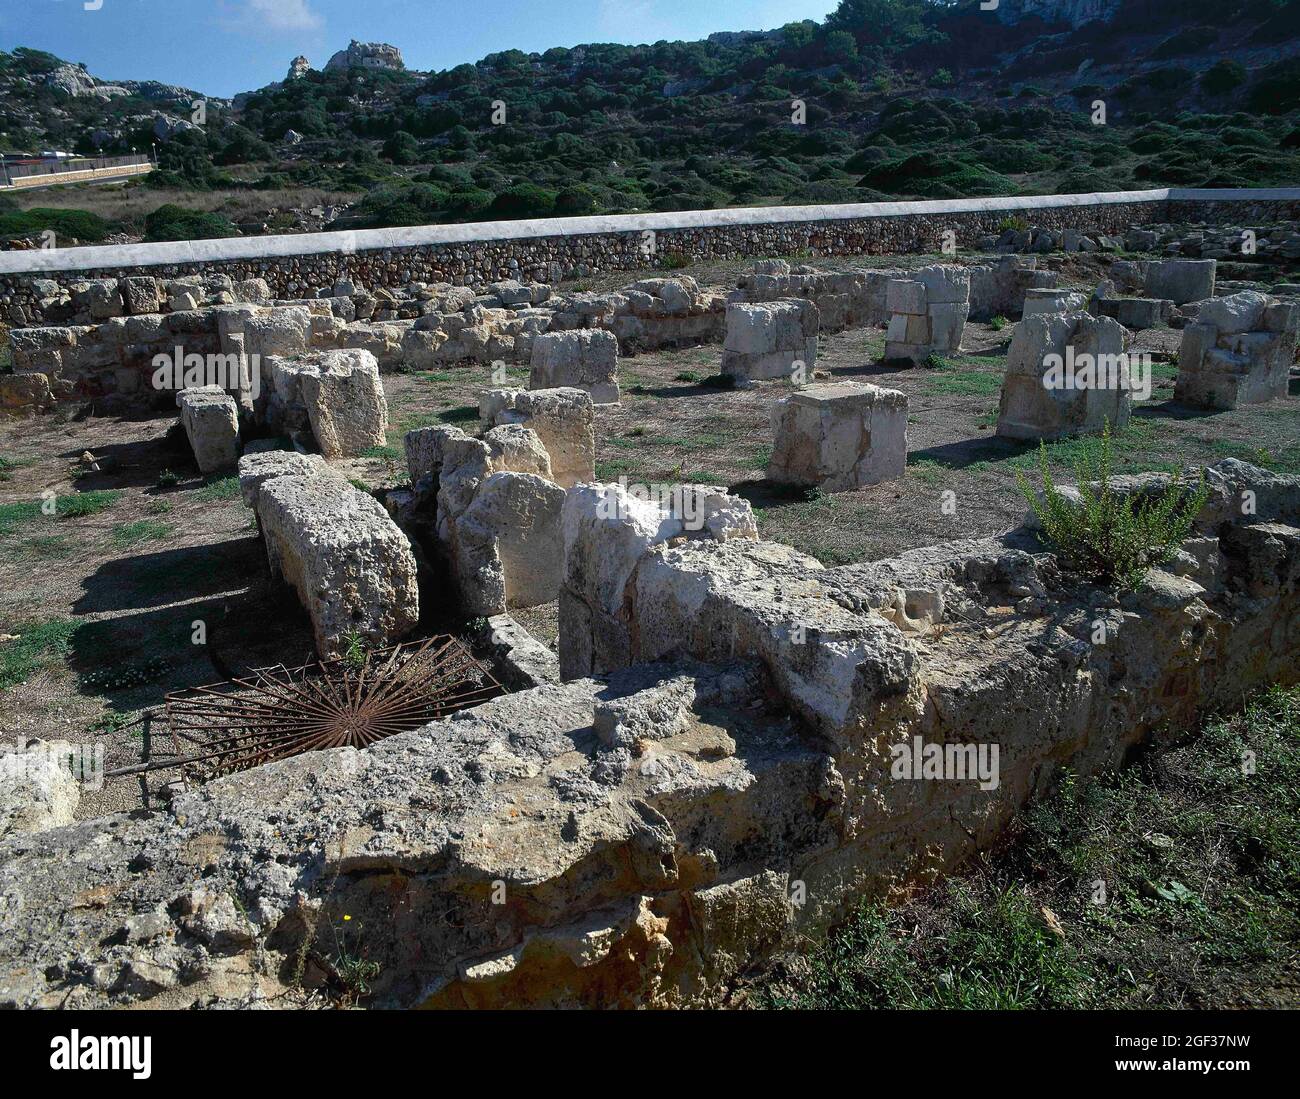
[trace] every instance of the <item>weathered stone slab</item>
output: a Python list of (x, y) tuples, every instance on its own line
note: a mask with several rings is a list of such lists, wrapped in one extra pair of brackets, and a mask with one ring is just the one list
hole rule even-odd
[(382, 647), (399, 641), (419, 620), (419, 603), (416, 564), (409, 542), (378, 501), (339, 478), (314, 476), (282, 476), (263, 481), (257, 490), (257, 512), (266, 543), (271, 574), (293, 588), (311, 617), (317, 650), (323, 658), (337, 656), (348, 647), (348, 638), (355, 633), (367, 647)]
[(1202, 303), (1195, 322), (1184, 327), (1174, 399), (1198, 407), (1224, 410), (1286, 397), (1300, 333), (1300, 303), (1279, 301), (1253, 291), (1247, 291)]
[(200, 472), (207, 474), (234, 467), (239, 458), (240, 446), (238, 405), (224, 390), (216, 385), (199, 388), (182, 390), (175, 399), (180, 410), (180, 422), (185, 431)]
[(967, 269), (949, 265), (934, 265), (913, 271), (907, 278), (889, 281), (886, 298), (890, 314), (886, 335), (885, 359), (924, 363), (934, 354), (959, 350), (970, 309), (971, 274)]
[(1022, 309), (1022, 319), (1039, 314), (1077, 312), (1083, 309), (1088, 301), (1085, 294), (1069, 290), (1052, 288), (1032, 288), (1025, 291)]
[(906, 466), (908, 401), (901, 391), (853, 383), (828, 383), (809, 386), (778, 402), (772, 412), (774, 447), (767, 478), (778, 483), (820, 487), (829, 492), (851, 491), (864, 486), (901, 478)]
[(319, 455), (303, 454), (296, 451), (276, 450), (262, 450), (242, 455), (238, 463), (241, 497), (245, 506), (256, 510), (261, 486), (268, 481), (284, 476), (305, 477), (331, 474), (329, 466)]
[(313, 353), (290, 360), (273, 359), (271, 368), (276, 402), (273, 406), (272, 418), (279, 416), (290, 430), (298, 425), (296, 413), (300, 408), (310, 425), (311, 432), (326, 458), (357, 457), (370, 448), (385, 445), (387, 425), (387, 405), (376, 360), (369, 351), (350, 349)]
[(743, 382), (759, 380), (790, 379), (802, 380), (811, 378), (815, 367), (820, 318), (817, 306), (808, 300), (789, 299), (750, 304), (735, 302), (728, 305), (726, 315), (726, 336), (722, 359), (721, 372)]
[(591, 396), (585, 390), (570, 387), (545, 390), (500, 389), (489, 390), (480, 399), (480, 417), (482, 426), (487, 429), (502, 425), (515, 424), (530, 428), (537, 434), (550, 459), (552, 479), (563, 488), (595, 479), (594, 407)]
[(1079, 434), (1100, 433), (1107, 422), (1114, 431), (1127, 424), (1131, 411), (1133, 383), (1126, 354), (1126, 331), (1117, 321), (1080, 312), (1032, 315), (1018, 323), (1008, 356), (1008, 365), (1001, 393), (997, 434), (1006, 438), (1051, 440)]
[(1214, 298), (1217, 267), (1217, 261), (1213, 259), (1172, 259), (1163, 261), (1152, 261), (1147, 264), (1145, 280), (1145, 297), (1157, 299), (1167, 299), (1178, 305)]
[(558, 388), (578, 388), (587, 391), (596, 405), (619, 404), (620, 396), (617, 378), (618, 340), (611, 332), (587, 329), (574, 331), (547, 333), (536, 337), (533, 343), (529, 389), (544, 390)]

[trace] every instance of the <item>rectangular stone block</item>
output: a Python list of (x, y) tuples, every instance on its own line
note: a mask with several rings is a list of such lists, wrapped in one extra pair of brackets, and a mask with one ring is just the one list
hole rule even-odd
[(534, 338), (531, 356), (529, 389), (539, 390), (569, 387), (582, 389), (589, 393), (596, 405), (619, 404), (620, 396), (617, 378), (618, 340), (610, 331), (592, 329), (545, 333)]
[(1125, 330), (1115, 319), (1080, 313), (1042, 314), (1022, 320), (1017, 326), (1008, 357), (1008, 366), (1001, 394), (997, 432), (1000, 437), (1031, 440), (1053, 440), (1081, 434), (1099, 434), (1107, 422), (1114, 431), (1129, 421), (1132, 403), (1132, 387), (1127, 368)]
[(349, 636), (357, 634), (368, 648), (395, 644), (419, 622), (419, 600), (415, 559), (408, 540), (376, 499), (334, 476), (280, 476), (262, 483), (257, 494), (259, 520), (262, 528), (272, 575), (294, 589), (312, 621), (317, 651), (324, 658), (338, 657), (347, 648)]
[(831, 492), (851, 491), (864, 486), (901, 478), (906, 466), (908, 402), (903, 392), (855, 383), (825, 383), (806, 387), (775, 405), (772, 415), (774, 443), (768, 478), (779, 483), (818, 487)]
[(891, 314), (925, 314), (927, 305), (926, 288), (922, 283), (908, 280), (892, 280), (887, 284), (886, 295), (886, 307)]
[(181, 424), (184, 428), (200, 472), (207, 474), (234, 467), (239, 459), (239, 428), (238, 409), (234, 400), (223, 390), (215, 386), (182, 390), (177, 396)]
[(760, 380), (791, 379), (800, 367), (804, 377), (811, 377), (815, 366), (820, 317), (817, 306), (804, 299), (779, 299), (760, 303), (730, 303), (727, 308), (727, 332), (720, 371), (744, 383)]

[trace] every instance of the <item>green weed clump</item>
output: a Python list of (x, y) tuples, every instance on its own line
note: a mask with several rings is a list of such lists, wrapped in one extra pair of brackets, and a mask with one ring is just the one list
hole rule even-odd
[(1190, 531), (1195, 518), (1207, 501), (1210, 493), (1203, 474), (1193, 492), (1173, 483), (1156, 498), (1118, 491), (1112, 484), (1113, 450), (1109, 424), (1105, 425), (1095, 460), (1083, 455), (1075, 469), (1078, 479), (1077, 500), (1057, 488), (1050, 473), (1046, 447), (1040, 443), (1041, 494), (1021, 471), (1016, 471), (1019, 486), (1042, 526), (1042, 537), (1056, 553), (1063, 567), (1095, 582), (1126, 589), (1139, 586), (1148, 570), (1169, 560)]

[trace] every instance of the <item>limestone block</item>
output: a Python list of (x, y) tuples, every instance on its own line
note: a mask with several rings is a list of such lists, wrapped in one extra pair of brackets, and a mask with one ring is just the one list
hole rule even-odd
[(293, 588), (312, 619), (317, 651), (323, 658), (336, 657), (347, 647), (347, 636), (355, 631), (370, 648), (393, 644), (417, 624), (419, 612), (416, 564), (409, 542), (378, 501), (335, 476), (280, 476), (261, 483), (257, 496), (258, 517), (265, 537), (272, 575)]
[(239, 425), (238, 408), (234, 400), (218, 385), (181, 390), (176, 398), (180, 413), (180, 421), (185, 431), (200, 471), (205, 474), (234, 467), (239, 459)]
[(890, 280), (887, 285), (886, 298), (887, 308), (891, 314), (925, 314), (927, 307), (926, 288), (921, 282), (909, 280)]
[(37, 373), (0, 374), (0, 411), (11, 414), (38, 413), (49, 411), (54, 407), (55, 399), (48, 375)]
[(821, 487), (830, 492), (846, 491), (902, 477), (906, 466), (908, 401), (903, 392), (857, 383), (826, 383), (803, 388), (773, 407), (774, 449), (767, 477), (779, 483)]
[(530, 428), (520, 424), (505, 424), (489, 430), (484, 436), (484, 442), (488, 444), (493, 470), (532, 474), (553, 481), (550, 457), (537, 433)]
[(254, 278), (234, 282), (231, 292), (236, 302), (260, 305), (268, 305), (273, 299), (272, 293), (266, 280), (262, 278)]
[(492, 616), (510, 608), (530, 607), (556, 601), (559, 593), (563, 547), (561, 516), (566, 491), (548, 479), (528, 473), (497, 471), (482, 481), (469, 506), (457, 520), (454, 563), (467, 613)]
[(314, 436), (323, 454), (328, 458), (360, 456), (368, 448), (384, 445), (387, 426), (387, 406), (376, 360), (369, 351), (350, 349), (311, 353), (292, 361), (274, 359), (272, 367), (276, 398), (290, 413), (299, 404), (304, 408)]
[(1145, 297), (1170, 300), (1176, 305), (1207, 300), (1214, 296), (1217, 267), (1216, 259), (1173, 259), (1162, 261), (1152, 261), (1147, 265), (1145, 280)]
[(595, 479), (595, 454), (594, 409), (592, 397), (585, 390), (570, 387), (545, 390), (499, 389), (487, 391), (480, 400), (480, 418), (485, 429), (504, 424), (517, 424), (531, 428), (537, 434), (550, 459), (552, 480), (566, 488)]
[(318, 455), (303, 454), (296, 451), (276, 450), (262, 450), (243, 454), (238, 463), (241, 497), (245, 506), (256, 510), (261, 486), (270, 480), (287, 476), (303, 478), (330, 474), (329, 465)]
[(42, 832), (73, 823), (80, 799), (80, 783), (68, 761), (78, 750), (68, 741), (38, 742), (0, 754), (0, 838)]
[(74, 293), (74, 302), (80, 310), (88, 312), (92, 320), (99, 321), (122, 315), (124, 311), (121, 293), (116, 278), (90, 281), (80, 296)]
[(811, 378), (815, 365), (821, 314), (814, 303), (804, 299), (779, 299), (760, 303), (729, 303), (726, 312), (726, 333), (721, 372), (742, 381), (790, 379), (798, 364), (802, 364), (805, 376)]
[(1248, 291), (1202, 303), (1195, 323), (1184, 327), (1174, 399), (1186, 404), (1211, 409), (1231, 409), (1243, 404), (1261, 403), (1288, 395), (1290, 371), (1295, 359), (1297, 332), (1300, 327), (1300, 310), (1295, 303), (1278, 303), (1264, 294)]
[(163, 299), (160, 285), (157, 279), (145, 276), (137, 276), (121, 279), (121, 292), (127, 313), (134, 315), (159, 313), (162, 307)]
[(925, 287), (927, 305), (950, 303), (955, 304), (965, 303), (969, 306), (970, 294), (970, 274), (966, 268), (949, 265), (932, 265), (916, 270), (911, 277)]
[(601, 330), (585, 330), (553, 332), (537, 336), (533, 342), (529, 388), (535, 390), (573, 387), (587, 391), (596, 405), (618, 404), (620, 399), (617, 377), (618, 353), (618, 340), (612, 333)]
[(454, 439), (468, 439), (467, 435), (459, 428), (452, 425), (437, 425), (409, 431), (404, 438), (404, 449), (412, 486), (417, 492), (435, 490), (442, 469), (444, 450), (447, 442)]
[(245, 350), (250, 357), (257, 356), (262, 365), (262, 390), (270, 389), (266, 361), (273, 356), (289, 357), (305, 353), (310, 349), (311, 329), (311, 313), (306, 307), (295, 306), (276, 308), (250, 317), (244, 322)]
[(1001, 395), (997, 434), (1009, 438), (1050, 440), (1085, 433), (1099, 433), (1107, 420), (1113, 430), (1123, 427), (1130, 417), (1132, 398), (1127, 358), (1125, 329), (1113, 318), (1095, 318), (1084, 312), (1042, 314), (1020, 321), (1013, 338)]
[(1163, 299), (1135, 298), (1124, 297), (1120, 298), (1104, 298), (1094, 303), (1093, 310), (1097, 315), (1110, 317), (1117, 320), (1127, 328), (1136, 331), (1168, 325), (1175, 306), (1171, 300)]
[(1244, 291), (1236, 294), (1203, 302), (1197, 314), (1198, 323), (1214, 326), (1221, 336), (1263, 329), (1265, 313), (1272, 301), (1267, 295), (1254, 291)]
[(1077, 312), (1084, 308), (1087, 298), (1082, 293), (1056, 288), (1030, 288), (1025, 291), (1022, 318), (1044, 313)]

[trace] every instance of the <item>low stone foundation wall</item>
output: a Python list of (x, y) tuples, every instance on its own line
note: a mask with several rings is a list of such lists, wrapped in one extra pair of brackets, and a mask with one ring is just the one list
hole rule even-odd
[(1300, 192), (1286, 189), (1270, 191), (1169, 191), (800, 207), (761, 208), (442, 226), (24, 252), (0, 254), (0, 312), (23, 325), (42, 323), (35, 280), (53, 280), (65, 286), (90, 277), (225, 275), (237, 281), (262, 277), (276, 298), (293, 299), (308, 290), (350, 280), (372, 288), (396, 287), (415, 281), (483, 287), (498, 280), (520, 278), (548, 282), (610, 271), (658, 269), (668, 260), (685, 262), (807, 253), (830, 256), (939, 252), (947, 233), (955, 234), (959, 246), (970, 248), (978, 238), (999, 232), (1008, 218), (1024, 218), (1045, 229), (1121, 235), (1126, 227), (1183, 218), (1200, 221), (1295, 218)]
[[(743, 970), (839, 920), (859, 897), (930, 879), (996, 840), (1014, 814), (1065, 766), (1082, 775), (1120, 763), (1131, 747), (1160, 730), (1189, 728), (1208, 708), (1235, 704), (1254, 687), (1300, 678), (1300, 481), (1227, 460), (1209, 471), (1213, 495), (1184, 549), (1141, 590), (1117, 596), (1062, 575), (1051, 555), (1031, 552), (1028, 531), (909, 552), (890, 560), (828, 569), (786, 547), (745, 538), (639, 539), (610, 523), (587, 525), (564, 583), (601, 592), (607, 630), (586, 640), (588, 662), (611, 675), (525, 690), (369, 748), (316, 752), (181, 792), (165, 811), (103, 818), (0, 841), (0, 1004), (19, 1006), (295, 1006), (310, 988), (341, 988), (342, 954), (376, 963), (375, 1005), (450, 1007), (715, 1005)], [(928, 749), (971, 770), (917, 777), (910, 762)]]

